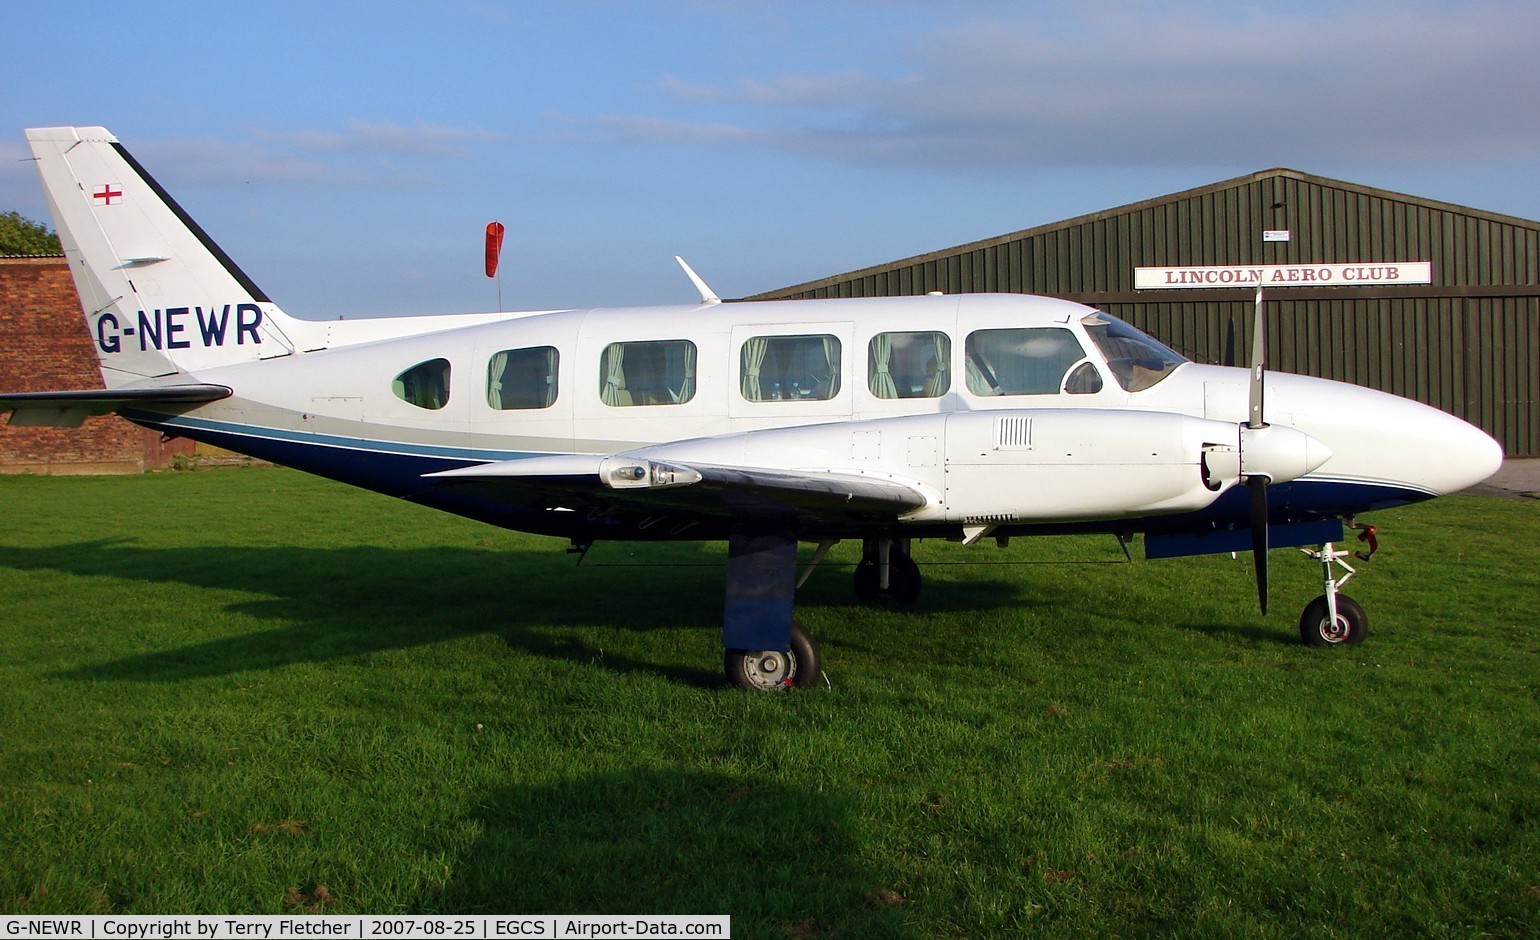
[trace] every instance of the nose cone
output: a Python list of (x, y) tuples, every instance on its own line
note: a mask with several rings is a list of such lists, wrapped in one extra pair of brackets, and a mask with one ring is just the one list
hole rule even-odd
[(1428, 443), (1426, 454), (1429, 466), (1418, 470), (1419, 481), (1441, 495), (1461, 491), (1484, 481), (1497, 472), (1503, 462), (1503, 449), (1496, 440), (1471, 424), (1442, 412), (1435, 412), (1440, 420), (1435, 423), (1436, 440)]
[(1268, 373), (1268, 420), (1306, 433), (1330, 449), (1331, 457), (1310, 474), (1312, 480), (1361, 486), (1377, 494), (1369, 508), (1444, 495), (1464, 490), (1490, 477), (1502, 465), (1502, 447), (1481, 429), (1436, 408), (1380, 391), (1318, 378)]

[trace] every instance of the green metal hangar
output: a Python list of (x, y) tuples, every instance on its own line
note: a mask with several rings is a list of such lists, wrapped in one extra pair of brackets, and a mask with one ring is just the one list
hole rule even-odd
[(1100, 308), (1151, 333), (1196, 361), (1246, 364), (1258, 272), (1263, 271), (1270, 368), (1348, 381), (1422, 401), (1474, 423), (1501, 441), (1509, 457), (1540, 455), (1540, 416), (1535, 402), (1540, 366), (1540, 223), (1283, 169), (1274, 169), (1101, 212), (773, 291), (748, 300), (982, 292), (1021, 292), (1066, 298)]

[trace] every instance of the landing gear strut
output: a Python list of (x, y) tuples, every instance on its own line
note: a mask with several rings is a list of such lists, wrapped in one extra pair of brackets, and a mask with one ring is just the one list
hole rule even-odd
[(863, 540), (863, 556), (854, 573), (854, 590), (857, 598), (865, 603), (883, 603), (912, 604), (918, 599), (922, 585), (922, 577), (918, 567), (910, 556), (910, 539), (871, 538)]
[(796, 535), (789, 523), (779, 527), (771, 525), (761, 530), (730, 533), (722, 638), (725, 675), (732, 684), (751, 691), (773, 691), (812, 686), (822, 677), (819, 647), (804, 627), (792, 617), (796, 577)]
[[(1316, 550), (1300, 548), (1303, 553), (1322, 564), (1325, 593), (1313, 600), (1305, 607), (1299, 623), (1301, 639), (1305, 644), (1316, 647), (1357, 644), (1363, 642), (1368, 630), (1368, 618), (1361, 604), (1347, 595), (1339, 593), (1339, 589), (1356, 574), (1356, 570), (1342, 559), (1354, 553), (1348, 550), (1336, 550), (1331, 542)], [(1333, 564), (1342, 567), (1345, 573), (1339, 578), (1334, 575)]]

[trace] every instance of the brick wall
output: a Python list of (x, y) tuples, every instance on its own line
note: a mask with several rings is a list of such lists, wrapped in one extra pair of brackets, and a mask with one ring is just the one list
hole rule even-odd
[[(103, 387), (89, 331), (64, 257), (54, 258), (0, 258), (0, 391), (40, 391)], [(176, 455), (193, 453), (192, 443), (179, 440), (162, 445), (159, 435), (114, 416), (88, 418), (82, 427), (73, 429), (0, 426), (0, 473), (111, 473), (137, 472), (168, 466)]]

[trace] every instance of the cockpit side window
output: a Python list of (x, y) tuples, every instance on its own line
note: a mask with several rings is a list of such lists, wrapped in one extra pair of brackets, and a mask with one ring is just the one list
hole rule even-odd
[(1064, 390), (1068, 372), (1087, 357), (1085, 351), (1072, 331), (1062, 328), (1016, 328), (979, 330), (968, 335), (965, 346), (966, 382), (969, 393), (981, 396), (1000, 396), (1057, 394)]
[(1102, 391), (1104, 384), (1101, 375), (1089, 360), (1082, 362), (1072, 370), (1066, 379), (1064, 391), (1069, 394), (1094, 394)]
[(1106, 359), (1110, 370), (1120, 385), (1128, 392), (1137, 392), (1152, 387), (1188, 360), (1141, 331), (1108, 314), (1098, 313), (1085, 317), (1082, 322), (1093, 341)]

